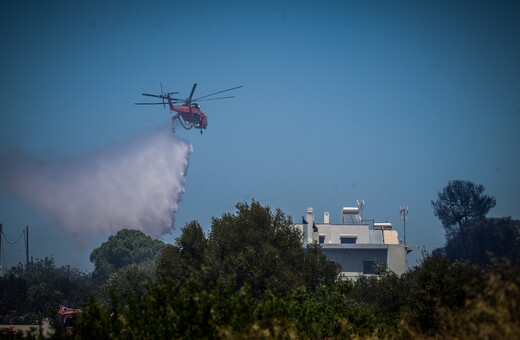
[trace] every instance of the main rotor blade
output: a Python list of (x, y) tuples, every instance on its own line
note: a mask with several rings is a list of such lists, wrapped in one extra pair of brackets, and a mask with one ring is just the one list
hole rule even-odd
[(187, 102), (191, 102), (193, 94), (194, 94), (195, 89), (197, 85), (197, 83), (194, 83), (194, 84), (189, 97), (187, 100)]
[(194, 99), (196, 100), (208, 97), (214, 95), (225, 92), (229, 91), (243, 87), (244, 86), (238, 86), (236, 87), (220, 91), (210, 94)]
[[(163, 99), (169, 99), (167, 98), (177, 101), (184, 101), (184, 99), (173, 98), (168, 96), (169, 94), (162, 95), (158, 95), (142, 93), (142, 95), (147, 96)], [(177, 92), (171, 92), (174, 94), (179, 93)]]
[(163, 103), (133, 103), (136, 105), (163, 105)]
[(222, 99), (235, 98), (236, 98), (235, 96), (229, 96), (225, 97), (211, 98), (199, 100), (197, 99), (196, 99), (191, 102), (200, 101), (216, 100)]

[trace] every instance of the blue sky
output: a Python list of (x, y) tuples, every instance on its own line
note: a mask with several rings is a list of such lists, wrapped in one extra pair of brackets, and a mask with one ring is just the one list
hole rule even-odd
[[(513, 2), (445, 1), (270, 1), (60, 2), (13, 1), (5, 3), (0, 14), (0, 87), (0, 153), (6, 154), (15, 149), (41, 159), (63, 159), (86, 156), (108, 146), (133, 140), (137, 136), (169, 121), (170, 114), (160, 107), (135, 107), (141, 92), (158, 93), (160, 84), (187, 97), (193, 83), (198, 81), (197, 96), (244, 84), (244, 88), (234, 91), (235, 99), (200, 103), (210, 122), (203, 136), (194, 130), (177, 132), (193, 145), (183, 198), (176, 216), (176, 231), (163, 239), (171, 242), (184, 224), (195, 218), (208, 230), (211, 217), (233, 211), (235, 203), (253, 198), (274, 208), (278, 207), (298, 221), (311, 205), (318, 216), (330, 210), (332, 223), (339, 221), (341, 206), (353, 206), (357, 198), (366, 200), (365, 217), (392, 222), (402, 234), (399, 205), (408, 204), (407, 242), (431, 250), (444, 244), (444, 232), (429, 203), (450, 179), (466, 179), (483, 185), (498, 201), (489, 215), (520, 217), (520, 163), (518, 156), (520, 117), (520, 37), (519, 6)], [(40, 257), (54, 255), (58, 264), (70, 264), (90, 271), (89, 253), (107, 238), (99, 237), (82, 250), (52, 222), (19, 198), (0, 190), (0, 220), (9, 239), (16, 239), (25, 224), (31, 227), (31, 256)], [(2, 247), (8, 266), (25, 258), (22, 245)]]

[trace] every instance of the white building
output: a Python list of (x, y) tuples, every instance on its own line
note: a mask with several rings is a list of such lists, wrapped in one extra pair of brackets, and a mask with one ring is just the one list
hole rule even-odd
[(323, 223), (316, 222), (313, 209), (309, 207), (302, 223), (294, 224), (303, 232), (304, 246), (315, 241), (320, 243), (326, 256), (341, 265), (343, 275), (350, 278), (354, 278), (362, 274), (374, 274), (374, 263), (379, 262), (387, 265), (389, 269), (398, 274), (404, 273), (407, 269), (407, 254), (411, 251), (411, 247), (399, 242), (397, 230), (392, 230), (392, 224), (388, 222), (369, 224), (362, 220), (357, 207), (343, 207), (342, 212), (342, 224), (330, 224), (329, 212), (324, 213)]

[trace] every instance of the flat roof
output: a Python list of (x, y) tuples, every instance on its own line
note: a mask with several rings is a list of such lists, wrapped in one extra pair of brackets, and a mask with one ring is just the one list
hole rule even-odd
[[(370, 224), (364, 223), (344, 224), (346, 223), (319, 223), (315, 221), (313, 222), (317, 225), (315, 226), (365, 226), (370, 227)], [(303, 226), (303, 223), (293, 223), (294, 226)]]
[(389, 245), (387, 244), (344, 244), (338, 243), (340, 244), (320, 244), (320, 247), (321, 245), (323, 249), (387, 249)]

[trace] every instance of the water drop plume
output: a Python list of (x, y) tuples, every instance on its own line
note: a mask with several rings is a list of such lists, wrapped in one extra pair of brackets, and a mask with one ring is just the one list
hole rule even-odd
[(189, 157), (193, 149), (190, 143), (173, 135), (170, 129), (164, 126), (129, 141), (105, 148), (91, 155), (56, 161), (42, 160), (19, 152), (0, 157), (0, 183), (10, 193), (20, 197), (35, 207), (53, 221), (81, 245), (90, 237), (97, 234), (114, 233), (123, 228), (137, 229), (155, 238), (170, 231), (174, 226), (174, 215), (178, 208), (184, 191), (185, 177), (189, 162)]

